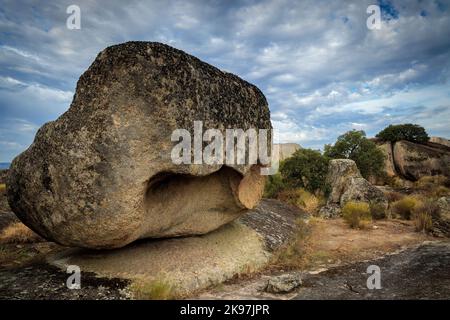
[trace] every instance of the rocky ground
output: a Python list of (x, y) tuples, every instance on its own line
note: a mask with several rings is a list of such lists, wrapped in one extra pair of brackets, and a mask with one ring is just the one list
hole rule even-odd
[[(237, 277), (199, 292), (190, 298), (205, 299), (448, 299), (450, 295), (450, 241), (415, 232), (412, 222), (394, 219), (377, 221), (367, 230), (352, 230), (340, 219), (324, 220), (315, 218), (311, 219), (308, 215), (274, 200), (264, 200), (254, 212), (241, 218), (240, 222), (260, 234), (266, 248), (270, 252), (275, 251), (292, 239), (299, 230), (294, 227), (297, 220), (306, 221), (310, 232), (306, 240), (300, 243), (302, 247), (302, 264), (297, 269), (287, 268), (276, 263), (261, 271)], [(53, 243), (43, 241), (27, 243), (0, 243), (0, 299), (131, 299), (135, 296), (130, 286), (131, 282), (117, 277), (102, 277), (90, 272), (82, 272), (81, 289), (71, 290), (67, 288), (66, 281), (69, 275), (64, 271), (46, 263), (49, 256), (65, 249)], [(19, 221), (11, 212), (3, 194), (0, 194), (0, 233), (9, 226)], [(366, 282), (369, 275), (365, 272), (370, 264), (380, 266), (382, 290), (367, 290)], [(281, 283), (281, 288), (299, 283), (301, 278), (301, 285), (286, 293), (267, 292), (267, 283)]]
[(100, 278), (91, 273), (82, 273), (81, 289), (75, 289), (71, 290), (67, 288), (66, 283), (69, 274), (62, 271), (45, 263), (39, 263), (26, 266), (6, 269), (4, 268), (0, 269), (0, 299), (37, 299), (50, 300), (57, 299), (66, 300), (70, 299), (83, 300), (107, 300), (128, 299), (132, 296), (127, 288), (129, 281), (116, 278)]
[[(298, 272), (302, 280), (302, 284), (296, 289), (289, 293), (279, 294), (267, 293), (265, 289), (268, 281), (274, 278), (274, 275), (264, 275), (257, 278), (240, 282), (230, 283), (212, 292), (206, 292), (198, 297), (202, 299), (291, 299), (303, 300), (326, 299), (340, 299), (344, 300), (355, 299), (450, 299), (450, 241), (442, 242), (428, 242), (384, 256), (378, 259), (367, 260), (343, 266), (333, 267), (322, 271)], [(367, 289), (368, 274), (366, 269), (371, 265), (379, 266), (381, 273), (381, 289)]]
[[(303, 285), (296, 293), (294, 299), (449, 299), (450, 295), (450, 242), (442, 242), (428, 243), (394, 254), (386, 256), (380, 259), (365, 261), (341, 267), (332, 268), (316, 275), (309, 275), (304, 278)], [(381, 289), (368, 290), (366, 282), (369, 275), (366, 271), (369, 265), (377, 265), (381, 272)]]

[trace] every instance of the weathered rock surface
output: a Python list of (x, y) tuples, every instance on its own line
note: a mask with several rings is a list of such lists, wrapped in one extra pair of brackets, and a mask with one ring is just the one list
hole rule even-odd
[(99, 276), (116, 277), (144, 283), (150, 283), (156, 280), (162, 281), (172, 288), (175, 295), (180, 295), (188, 294), (225, 281), (243, 272), (256, 271), (267, 265), (274, 252), (288, 244), (299, 231), (295, 228), (297, 219), (307, 218), (305, 213), (276, 200), (263, 199), (256, 209), (250, 210), (240, 218), (205, 235), (167, 239), (144, 240), (135, 242), (126, 247), (113, 250), (101, 250), (97, 251), (75, 248), (67, 249), (52, 256), (47, 260), (53, 265), (59, 266), (64, 270), (71, 264), (78, 265), (82, 270), (93, 272)]
[(137, 239), (151, 237), (166, 237), (201, 234), (211, 231), (235, 219), (257, 203), (262, 194), (264, 184), (258, 170), (247, 165), (233, 166), (209, 165), (175, 165), (170, 158), (172, 147), (178, 142), (171, 142), (171, 135), (174, 129), (187, 129), (192, 135), (193, 121), (201, 119), (205, 128), (271, 129), (269, 110), (265, 97), (258, 88), (231, 74), (223, 72), (181, 51), (159, 43), (143, 42), (129, 42), (105, 48), (97, 57), (91, 66), (79, 79), (73, 101), (68, 111), (55, 121), (45, 124), (38, 132), (32, 145), (12, 162), (7, 183), (8, 199), (12, 209), (23, 222), (41, 236), (64, 245), (92, 248), (113, 248), (123, 246)]
[[(365, 261), (333, 268), (315, 275), (306, 275), (303, 279), (303, 285), (298, 291), (297, 299), (301, 300), (320, 299), (333, 299), (337, 300), (348, 299), (365, 299), (369, 300), (380, 299), (408, 300), (431, 299), (448, 299), (450, 292), (450, 241), (444, 242), (426, 243), (416, 248), (411, 248), (396, 254), (387, 255), (380, 259)], [(381, 289), (368, 289), (367, 284), (367, 268), (371, 265), (378, 265), (381, 270)]]
[(278, 156), (278, 161), (282, 161), (290, 157), (294, 154), (294, 152), (302, 148), (301, 147), (300, 145), (295, 143), (282, 143), (280, 144), (274, 144), (273, 147), (275, 153), (275, 157)]
[(414, 181), (424, 176), (439, 175), (443, 175), (450, 176), (450, 148), (443, 145), (433, 143), (419, 144), (406, 141), (397, 141), (394, 146), (394, 153), (393, 153), (395, 165), (398, 170), (400, 175), (410, 180)]
[(392, 177), (396, 175), (396, 171), (394, 162), (393, 153), (392, 143), (390, 142), (386, 142), (378, 146), (380, 150), (384, 153), (385, 157), (384, 168), (385, 173), (387, 177)]
[(6, 182), (6, 178), (9, 170), (7, 169), (2, 169), (4, 170), (0, 170), (0, 184), (5, 184)]
[(299, 287), (302, 283), (301, 275), (297, 273), (288, 274), (284, 274), (273, 277), (267, 280), (267, 284), (264, 290), (267, 292), (276, 294), (281, 293), (288, 293), (294, 290)]
[(319, 211), (319, 215), (326, 217), (332, 217), (338, 215), (340, 212), (339, 207), (343, 207), (347, 201), (356, 201), (378, 203), (387, 208), (388, 204), (383, 192), (371, 184), (365, 179), (361, 175), (354, 161), (349, 159), (334, 159), (330, 161), (326, 182), (332, 187), (326, 206), (325, 206)]
[(429, 141), (433, 143), (440, 144), (445, 146), (450, 147), (450, 140), (445, 138), (439, 137), (430, 137), (430, 139)]
[(441, 215), (448, 216), (450, 221), (450, 196), (442, 196), (444, 197), (440, 197), (437, 201), (437, 204), (439, 207), (441, 211)]

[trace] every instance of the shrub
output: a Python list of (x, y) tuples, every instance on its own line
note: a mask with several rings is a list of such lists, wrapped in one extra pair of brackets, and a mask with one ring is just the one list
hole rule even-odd
[(269, 198), (276, 198), (279, 193), (284, 189), (285, 189), (285, 185), (281, 176), (278, 172), (277, 174), (268, 176), (268, 178), (266, 182), (264, 194), (264, 197)]
[(157, 279), (152, 281), (139, 283), (136, 282), (132, 284), (131, 289), (134, 295), (134, 298), (142, 300), (166, 300), (174, 298), (174, 293), (173, 286), (165, 280)]
[(431, 217), (428, 213), (424, 212), (421, 212), (414, 216), (414, 223), (416, 231), (421, 232), (419, 231), (427, 232), (431, 231), (433, 223)]
[(363, 177), (367, 179), (371, 176), (376, 177), (382, 177), (384, 174), (384, 162), (385, 156), (382, 151), (378, 148), (374, 142), (366, 138), (366, 135), (364, 131), (360, 131), (352, 130), (338, 137), (337, 142), (333, 145), (325, 145), (324, 150), (324, 155), (329, 158), (336, 159), (351, 159), (355, 162)]
[(342, 214), (344, 219), (349, 225), (352, 228), (365, 228), (371, 220), (371, 216), (369, 204), (362, 202), (358, 202), (348, 201), (344, 206), (342, 210)]
[(296, 189), (290, 189), (281, 191), (278, 195), (278, 199), (298, 207), (304, 210), (309, 213), (316, 213), (319, 207), (322, 203), (325, 200), (319, 196), (315, 196), (315, 195), (301, 188)]
[(326, 188), (325, 180), (328, 168), (328, 158), (324, 157), (319, 151), (308, 149), (298, 149), (292, 156), (281, 163), (280, 167), (280, 171), (283, 181), (287, 187), (294, 188), (303, 188), (312, 193), (322, 190), (322, 191)]
[(383, 204), (375, 202), (374, 202), (369, 203), (369, 204), (371, 216), (375, 219), (384, 219), (386, 216), (386, 212), (385, 207)]
[(401, 193), (393, 191), (389, 192), (386, 192), (385, 195), (389, 203), (397, 201), (403, 198), (404, 197)]
[(0, 184), (0, 192), (4, 192), (6, 189), (6, 185), (4, 184)]
[(441, 209), (434, 200), (428, 200), (423, 202), (416, 206), (413, 210), (413, 214), (416, 231), (429, 233), (433, 227), (433, 221), (440, 219)]
[(426, 190), (431, 190), (435, 188), (437, 186), (447, 186), (448, 182), (448, 178), (446, 176), (440, 175), (435, 175), (433, 176), (424, 176), (420, 178), (415, 183), (415, 187), (419, 189)]
[(450, 195), (450, 190), (449, 186), (450, 182), (448, 177), (441, 175), (437, 175), (433, 176), (423, 176), (413, 184), (415, 188), (424, 192), (430, 196), (435, 197), (440, 197)]
[(414, 124), (401, 124), (397, 125), (390, 125), (378, 133), (376, 137), (384, 141), (389, 141), (393, 143), (401, 140), (405, 140), (418, 143), (424, 143), (428, 141), (429, 137), (424, 128), (418, 125)]
[(397, 215), (404, 219), (408, 219), (407, 220), (411, 219), (414, 208), (420, 204), (421, 202), (417, 198), (410, 196), (406, 196), (400, 200), (396, 201), (391, 204), (391, 209), (393, 214)]
[(434, 220), (436, 220), (440, 218), (441, 209), (440, 208), (436, 201), (432, 200), (427, 200), (420, 203), (414, 207), (413, 212), (413, 217), (421, 213), (426, 213)]
[(450, 189), (444, 186), (438, 186), (433, 190), (431, 191), (431, 195), (436, 197), (440, 197), (450, 195)]
[(307, 263), (307, 259), (308, 248), (307, 241), (311, 234), (311, 224), (307, 224), (303, 219), (300, 218), (295, 221), (295, 227), (296, 231), (292, 241), (289, 242), (286, 247), (283, 248), (274, 254), (272, 264), (274, 266), (282, 267), (283, 270), (290, 269), (298, 270), (298, 268), (303, 266)]
[(397, 176), (395, 176), (387, 179), (387, 184), (394, 189), (400, 189), (409, 188), (413, 187), (413, 182), (401, 178)]

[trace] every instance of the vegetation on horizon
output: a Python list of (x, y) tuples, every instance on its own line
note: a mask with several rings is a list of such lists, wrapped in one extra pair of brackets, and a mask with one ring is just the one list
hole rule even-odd
[(429, 141), (429, 137), (426, 131), (423, 127), (416, 124), (400, 124), (398, 125), (390, 125), (378, 133), (376, 137), (383, 141), (389, 141), (393, 143), (402, 140), (419, 143), (425, 143)]

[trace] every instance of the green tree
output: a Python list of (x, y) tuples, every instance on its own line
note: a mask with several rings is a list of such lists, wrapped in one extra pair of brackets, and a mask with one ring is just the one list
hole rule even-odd
[(276, 173), (276, 174), (268, 176), (265, 186), (264, 197), (269, 198), (276, 198), (280, 191), (282, 191), (285, 187), (285, 185), (281, 176), (280, 173)]
[(383, 174), (384, 162), (385, 157), (382, 151), (378, 148), (374, 142), (366, 138), (365, 132), (363, 131), (352, 130), (338, 137), (337, 142), (333, 145), (325, 145), (324, 150), (324, 155), (329, 158), (336, 159), (351, 159), (355, 162), (363, 177), (367, 178), (370, 176), (380, 176)]
[(283, 179), (287, 186), (294, 188), (301, 187), (313, 193), (319, 191), (319, 190), (326, 191), (325, 179), (327, 174), (329, 160), (318, 151), (309, 149), (298, 149), (292, 156), (281, 163), (280, 168), (280, 172)]
[(418, 143), (424, 143), (428, 141), (429, 137), (427, 133), (424, 128), (418, 125), (414, 124), (401, 124), (397, 125), (390, 125), (378, 133), (376, 137), (384, 141), (397, 142), (395, 141), (405, 140)]

